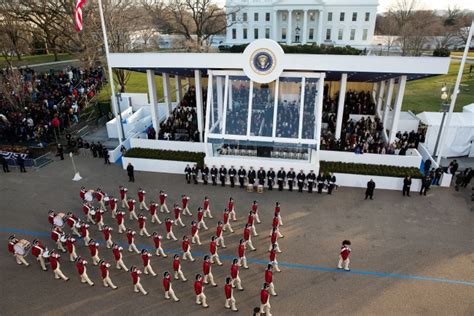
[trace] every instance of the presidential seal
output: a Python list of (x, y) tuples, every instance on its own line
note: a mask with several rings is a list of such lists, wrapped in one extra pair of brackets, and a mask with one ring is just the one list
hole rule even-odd
[(268, 39), (258, 39), (247, 46), (243, 53), (243, 69), (248, 78), (257, 83), (268, 83), (277, 79), (283, 71), (283, 62), (284, 52), (280, 45), (275, 41)]
[(261, 49), (254, 52), (254, 53), (251, 57), (251, 61), (250, 59), (252, 69), (257, 73), (263, 75), (265, 75), (272, 72), (275, 67), (276, 59), (275, 61), (275, 56), (270, 50), (266, 49)]

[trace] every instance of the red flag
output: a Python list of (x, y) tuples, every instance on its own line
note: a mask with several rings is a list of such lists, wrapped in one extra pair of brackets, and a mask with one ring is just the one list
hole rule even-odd
[(76, 0), (75, 13), (75, 26), (77, 31), (81, 31), (83, 29), (82, 18), (82, 8), (86, 2), (86, 0)]

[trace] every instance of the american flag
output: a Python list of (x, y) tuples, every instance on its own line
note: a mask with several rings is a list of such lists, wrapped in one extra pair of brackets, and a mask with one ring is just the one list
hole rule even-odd
[(77, 31), (81, 31), (83, 29), (82, 18), (82, 8), (86, 2), (86, 0), (76, 0), (75, 13), (75, 26)]

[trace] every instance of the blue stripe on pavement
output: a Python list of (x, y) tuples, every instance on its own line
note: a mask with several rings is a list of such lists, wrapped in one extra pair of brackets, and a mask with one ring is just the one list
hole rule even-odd
[[(454, 284), (470, 286), (474, 286), (474, 282), (468, 281), (429, 277), (425, 276), (408, 275), (389, 273), (385, 273), (370, 271), (366, 271), (356, 270), (346, 271), (335, 268), (324, 267), (309, 265), (280, 262), (278, 266), (295, 269), (303, 269), (317, 271), (358, 275), (386, 278), (405, 279), (411, 280), (428, 281), (442, 283)], [(0, 233), (19, 233), (36, 237), (41, 236), (50, 236), (50, 232), (32, 232), (19, 229), (7, 228), (0, 228)], [(267, 265), (268, 261), (250, 258), (246, 259), (249, 263), (253, 263), (261, 265)], [(156, 249), (150, 245), (137, 244), (137, 249), (146, 249), (149, 251), (153, 251)], [(178, 254), (182, 254), (182, 250), (170, 249), (165, 249), (165, 253)], [(202, 257), (208, 253), (196, 252), (192, 252), (193, 256)], [(219, 257), (224, 260), (232, 260), (236, 257), (223, 255)], [(128, 247), (128, 244), (119, 242), (118, 244), (124, 248)], [(98, 240), (98, 244), (104, 244), (104, 241)]]

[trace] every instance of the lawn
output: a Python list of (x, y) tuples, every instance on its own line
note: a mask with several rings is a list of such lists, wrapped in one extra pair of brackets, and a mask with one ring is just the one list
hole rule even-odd
[[(425, 111), (432, 111), (437, 112), (440, 110), (441, 100), (441, 88), (446, 84), (448, 88), (453, 89), (460, 66), (460, 62), (456, 61), (452, 61), (449, 70), (449, 74), (429, 78), (421, 80), (412, 81), (407, 83), (403, 105), (403, 110), (406, 111), (410, 110), (415, 113), (419, 113)], [(460, 92), (458, 95), (456, 103), (455, 111), (462, 111), (462, 107), (466, 105), (474, 102), (474, 72), (470, 74), (469, 73), (470, 64), (465, 64), (464, 73), (461, 84)]]
[[(462, 57), (464, 52), (457, 51), (455, 52), (451, 52), (451, 57)], [(468, 52), (468, 59), (473, 59), (474, 57), (474, 53), (473, 51), (469, 51), (471, 52)]]
[[(54, 62), (54, 55), (52, 54), (46, 54), (44, 55), (34, 55), (22, 56), (22, 60), (20, 61), (19, 61), (15, 58), (13, 58), (12, 62), (14, 66), (22, 66), (38, 64), (46, 63), (50, 62)], [(58, 56), (59, 61), (62, 61), (75, 59), (75, 56), (67, 53), (59, 53)], [(0, 58), (0, 67), (4, 67), (7, 64), (5, 59), (2, 55)]]

